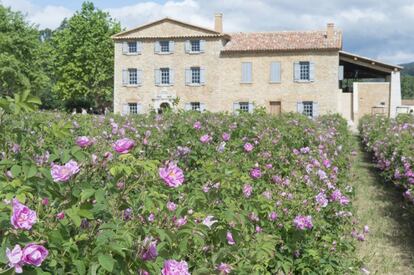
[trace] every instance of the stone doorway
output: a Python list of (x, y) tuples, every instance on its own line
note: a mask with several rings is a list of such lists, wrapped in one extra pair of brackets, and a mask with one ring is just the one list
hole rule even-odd
[(171, 109), (171, 106), (169, 102), (163, 102), (162, 104), (161, 102), (159, 109), (158, 108), (158, 113), (161, 114), (165, 112), (166, 110)]

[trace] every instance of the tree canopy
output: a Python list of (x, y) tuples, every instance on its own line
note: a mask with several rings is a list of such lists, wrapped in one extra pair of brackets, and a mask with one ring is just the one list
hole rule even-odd
[(53, 62), (53, 69), (55, 84), (53, 87), (53, 92), (58, 94), (66, 103), (67, 108), (71, 103), (80, 104), (87, 104), (91, 103), (94, 107), (101, 107), (110, 106), (112, 101), (113, 87), (113, 70), (114, 54), (113, 43), (111, 36), (121, 30), (120, 24), (111, 19), (109, 14), (98, 9), (90, 2), (84, 2), (82, 6), (81, 10), (77, 12), (61, 26), (58, 30), (54, 32), (51, 39)]

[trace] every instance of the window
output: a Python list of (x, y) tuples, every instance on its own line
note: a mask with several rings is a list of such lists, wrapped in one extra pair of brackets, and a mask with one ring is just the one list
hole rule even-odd
[(239, 104), (239, 108), (240, 112), (249, 112), (249, 103), (247, 102), (240, 102)]
[(200, 84), (201, 81), (200, 80), (201, 73), (200, 72), (200, 67), (192, 67), (191, 70), (191, 83), (196, 84)]
[(160, 50), (162, 53), (166, 53), (170, 52), (170, 48), (169, 45), (170, 45), (169, 41), (162, 41), (158, 42), (160, 43)]
[(170, 72), (169, 68), (162, 68), (160, 69), (161, 75), (161, 84), (170, 84)]
[(128, 69), (129, 79), (129, 83), (127, 84), (132, 85), (137, 85), (138, 83), (138, 73), (136, 68), (131, 68), (133, 69)]
[(128, 42), (128, 52), (131, 53), (137, 53), (137, 42)]
[(201, 50), (200, 44), (200, 40), (192, 40), (190, 41), (191, 47), (191, 52), (200, 52)]
[(313, 106), (313, 102), (309, 101), (305, 101), (304, 103), (303, 101), (303, 113), (304, 115), (309, 117), (313, 117), (313, 111), (314, 113)]
[(137, 114), (138, 112), (138, 108), (137, 103), (128, 103), (129, 111), (130, 114)]
[(308, 62), (299, 62), (300, 70), (300, 80), (304, 80), (309, 81), (310, 79), (310, 63)]
[(191, 110), (197, 111), (201, 111), (201, 107), (200, 102), (192, 102), (190, 103), (191, 105)]

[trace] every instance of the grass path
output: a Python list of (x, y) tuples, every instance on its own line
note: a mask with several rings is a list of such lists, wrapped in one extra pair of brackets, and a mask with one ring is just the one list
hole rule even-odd
[(386, 184), (379, 175), (379, 173), (371, 162), (370, 155), (358, 148), (351, 170), (356, 196), (355, 204), (357, 211), (357, 216), (360, 223), (361, 227), (366, 224), (370, 227), (370, 231), (365, 242), (358, 243), (357, 254), (371, 274), (397, 274), (401, 275), (410, 274), (414, 274), (414, 216), (409, 214), (405, 208), (402, 199), (402, 191), (390, 184)]

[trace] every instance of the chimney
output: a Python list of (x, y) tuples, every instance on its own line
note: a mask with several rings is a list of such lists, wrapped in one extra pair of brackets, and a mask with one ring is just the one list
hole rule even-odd
[(334, 35), (334, 23), (328, 23), (327, 26), (327, 36), (326, 34), (327, 39), (333, 39)]
[(214, 29), (217, 33), (218, 32), (222, 33), (223, 31), (223, 14), (221, 13), (216, 13), (215, 16), (215, 20)]

